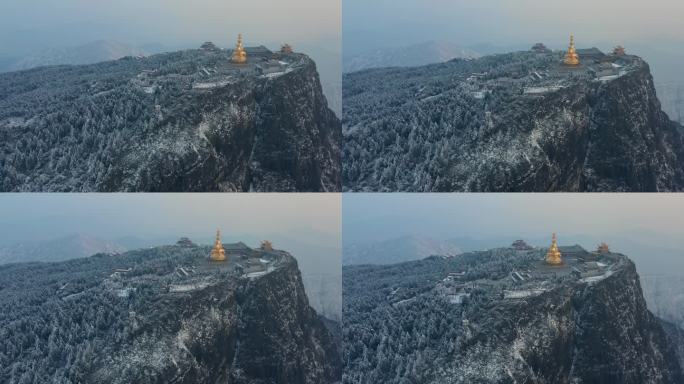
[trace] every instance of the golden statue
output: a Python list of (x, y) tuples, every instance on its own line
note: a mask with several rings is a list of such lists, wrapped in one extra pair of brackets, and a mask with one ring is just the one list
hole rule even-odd
[(289, 54), (293, 53), (293, 49), (292, 46), (286, 43), (282, 45), (281, 49), (281, 53), (285, 54)]
[(563, 262), (561, 256), (562, 256), (558, 248), (557, 244), (557, 240), (556, 233), (553, 233), (552, 238), (552, 242), (551, 246), (548, 251), (545, 259), (547, 264), (552, 265), (561, 265)]
[(240, 34), (239, 33), (237, 43), (235, 49), (233, 50), (232, 57), (231, 59), (232, 63), (241, 64), (243, 64), (247, 62), (247, 54), (244, 48), (243, 43), (242, 35)]
[(597, 253), (604, 254), (610, 253), (609, 245), (603, 242), (597, 246)]
[(210, 260), (213, 261), (226, 261), (226, 258), (225, 251), (222, 245), (220, 235), (220, 231), (218, 230), (217, 229), (215, 243), (213, 248), (211, 251)]
[(261, 250), (266, 251), (273, 251), (273, 247), (271, 242), (267, 240), (263, 240), (261, 243)]
[(622, 56), (626, 55), (626, 52), (624, 47), (620, 45), (619, 45), (615, 47), (613, 51), (613, 55), (618, 56)]
[(579, 56), (577, 53), (575, 48), (574, 37), (572, 34), (570, 37), (570, 42), (568, 50), (563, 61), (564, 64), (570, 66), (578, 66), (580, 63)]

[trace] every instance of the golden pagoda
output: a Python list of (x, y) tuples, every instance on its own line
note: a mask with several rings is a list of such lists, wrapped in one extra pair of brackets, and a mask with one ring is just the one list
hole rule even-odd
[(261, 250), (266, 251), (273, 251), (273, 249), (272, 242), (271, 242), (267, 240), (263, 240), (261, 243)]
[(574, 37), (572, 34), (570, 37), (570, 42), (568, 50), (563, 61), (564, 64), (568, 66), (578, 66), (580, 63), (579, 56), (577, 53), (575, 48)]
[(239, 34), (238, 37), (237, 43), (235, 48), (233, 51), (231, 61), (233, 63), (239, 64), (243, 64), (247, 62), (247, 54), (244, 48), (242, 36), (243, 35)]
[(225, 251), (222, 245), (220, 235), (220, 231), (218, 230), (217, 229), (215, 243), (213, 248), (211, 251), (210, 260), (213, 261), (226, 261), (226, 258)]
[(545, 260), (548, 265), (559, 265), (563, 264), (562, 257), (557, 245), (557, 240), (556, 233), (553, 233), (552, 238), (552, 242), (551, 246), (548, 251)]

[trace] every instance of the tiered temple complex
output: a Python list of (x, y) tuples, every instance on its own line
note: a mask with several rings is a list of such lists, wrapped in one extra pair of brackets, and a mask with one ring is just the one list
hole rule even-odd
[(243, 64), (247, 62), (247, 53), (244, 47), (243, 42), (242, 35), (238, 33), (238, 38), (235, 49), (233, 51), (231, 59), (231, 62), (237, 64)]
[(545, 260), (548, 265), (563, 265), (562, 256), (557, 244), (557, 240), (556, 233), (553, 233), (552, 238), (552, 242), (551, 246), (548, 251)]
[(225, 251), (221, 242), (220, 231), (221, 230), (217, 230), (216, 235), (215, 243), (213, 249), (211, 250), (210, 259), (212, 261), (221, 262), (226, 261), (226, 256)]
[(579, 66), (580, 64), (580, 59), (575, 47), (574, 37), (572, 34), (570, 37), (570, 42), (568, 50), (563, 61), (563, 65), (564, 64), (567, 66)]

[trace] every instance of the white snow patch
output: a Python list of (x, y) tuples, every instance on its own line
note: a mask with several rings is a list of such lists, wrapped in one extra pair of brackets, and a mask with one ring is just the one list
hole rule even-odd
[(210, 284), (207, 282), (199, 282), (201, 283), (189, 284), (170, 285), (169, 290), (171, 292), (187, 292), (207, 288)]
[(504, 290), (504, 298), (509, 299), (519, 299), (529, 297), (537, 296), (545, 292), (545, 289), (529, 289), (525, 290)]
[(274, 72), (263, 75), (261, 76), (264, 78), (271, 79), (279, 77), (288, 72), (286, 71), (282, 71), (280, 72)]
[(124, 288), (117, 290), (116, 296), (120, 298), (125, 298), (129, 297), (130, 293), (136, 290), (133, 288)]
[(469, 294), (463, 293), (457, 293), (459, 294), (448, 295), (449, 302), (452, 304), (462, 304), (464, 298), (469, 297)]
[(192, 87), (194, 89), (211, 89), (215, 88), (222, 87), (232, 84), (232, 80), (222, 80), (224, 81), (214, 82), (202, 82), (194, 83)]
[(260, 277), (268, 274), (275, 270), (275, 267), (271, 265), (265, 271), (253, 272), (245, 274), (246, 277), (252, 279)]
[(612, 276), (613, 272), (611, 269), (604, 274), (602, 275), (589, 277), (581, 279), (580, 281), (584, 283), (595, 284), (593, 283), (599, 282), (611, 276)]
[(206, 134), (207, 133), (209, 129), (209, 124), (205, 121), (203, 121), (199, 124), (198, 129), (198, 133), (199, 137), (203, 139), (208, 141)]
[(620, 77), (620, 75), (608, 75), (610, 76), (605, 76), (598, 78), (598, 81), (605, 82), (611, 81), (616, 79)]
[(563, 88), (562, 86), (545, 86), (541, 87), (525, 87), (524, 89), (524, 93), (527, 94), (541, 94), (558, 91), (559, 90)]

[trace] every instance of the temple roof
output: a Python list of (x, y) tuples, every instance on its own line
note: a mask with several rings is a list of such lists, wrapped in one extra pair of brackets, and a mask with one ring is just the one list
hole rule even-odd
[(602, 51), (595, 47), (591, 47), (593, 48), (577, 49), (576, 50), (577, 54), (581, 57), (579, 58), (586, 57), (591, 57), (600, 58), (606, 55)]
[(573, 245), (569, 246), (560, 246), (558, 247), (561, 253), (564, 254), (588, 253), (584, 248), (579, 245)]
[(227, 251), (248, 251), (253, 250), (243, 242), (239, 242), (237, 243), (233, 243), (223, 244), (223, 248)]
[(260, 46), (252, 47), (246, 47), (244, 48), (248, 55), (271, 55), (273, 52), (261, 44)]

